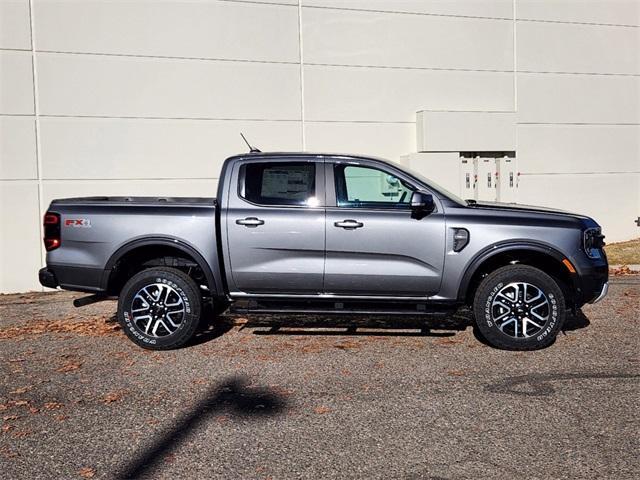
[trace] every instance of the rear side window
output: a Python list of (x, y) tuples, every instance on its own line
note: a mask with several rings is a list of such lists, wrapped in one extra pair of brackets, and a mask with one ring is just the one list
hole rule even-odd
[(255, 163), (243, 165), (241, 173), (241, 185), (240, 196), (251, 202), (263, 205), (276, 205), (291, 206), (314, 205), (316, 197), (315, 186), (315, 163), (301, 162), (279, 162), (277, 163)]

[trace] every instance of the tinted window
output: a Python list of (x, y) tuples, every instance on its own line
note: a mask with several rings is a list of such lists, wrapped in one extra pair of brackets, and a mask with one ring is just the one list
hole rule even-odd
[(240, 191), (242, 197), (256, 204), (269, 205), (312, 205), (315, 200), (315, 163), (303, 163), (284, 162), (280, 163), (256, 163), (243, 165), (244, 188)]
[(375, 168), (336, 164), (334, 168), (338, 206), (343, 206), (369, 208), (407, 208), (410, 204), (413, 188), (397, 177), (384, 171)]

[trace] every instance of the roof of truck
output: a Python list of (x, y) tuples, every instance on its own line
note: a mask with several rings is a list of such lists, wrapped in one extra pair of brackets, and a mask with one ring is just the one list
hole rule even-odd
[(280, 157), (278, 158), (287, 157), (304, 157), (308, 158), (323, 157), (341, 158), (360, 159), (375, 160), (389, 163), (390, 160), (378, 157), (365, 155), (340, 153), (312, 152), (294, 152), (290, 151), (288, 152), (250, 152), (238, 154), (231, 156), (227, 160), (238, 158), (263, 158)]

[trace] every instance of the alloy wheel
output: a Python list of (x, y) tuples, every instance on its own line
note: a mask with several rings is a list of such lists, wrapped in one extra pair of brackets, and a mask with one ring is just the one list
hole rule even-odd
[(494, 296), (491, 306), (491, 316), (494, 323), (502, 333), (514, 338), (526, 338), (537, 335), (545, 328), (551, 313), (549, 300), (543, 291), (538, 287), (532, 284), (524, 282), (513, 282), (502, 287)]

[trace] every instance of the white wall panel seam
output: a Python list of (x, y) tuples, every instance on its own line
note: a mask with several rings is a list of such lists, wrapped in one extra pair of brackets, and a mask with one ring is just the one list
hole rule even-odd
[(640, 123), (630, 122), (627, 123), (623, 122), (528, 122), (520, 121), (515, 124), (520, 125), (564, 125), (585, 126), (589, 126), (593, 125), (596, 126), (600, 125), (605, 126), (636, 126), (640, 125)]
[(219, 2), (236, 3), (241, 3), (259, 5), (268, 5), (266, 6), (273, 5), (277, 6), (296, 7), (298, 3), (290, 3), (273, 1), (263, 1), (241, 0), (215, 0)]
[(92, 52), (84, 51), (55, 50), (43, 49), (35, 49), (36, 53), (88, 56), (124, 57), (128, 58), (161, 59), (168, 60), (182, 60), (220, 62), (241, 63), (276, 64), (291, 65), (298, 65), (299, 61), (262, 60), (237, 58), (222, 58), (212, 57), (190, 56), (153, 55), (149, 54), (119, 53)]
[(29, 52), (33, 51), (31, 49), (15, 48), (4, 47), (0, 47), (0, 51), (6, 51), (25, 52)]
[(640, 173), (640, 170), (630, 170), (626, 171), (604, 171), (600, 172), (596, 171), (592, 172), (523, 172), (525, 171), (520, 172), (520, 175), (525, 176), (538, 176), (561, 175), (568, 175), (572, 176), (577, 175), (610, 175), (631, 174), (635, 174)]
[[(228, 58), (201, 57), (174, 56), (135, 54), (67, 51), (59, 50), (37, 50), (33, 51), (39, 54), (98, 56), (153, 59), (216, 62), (289, 65), (312, 66), (340, 67), (359, 68), (382, 69), (413, 70), (444, 71), (481, 72), (543, 74), (576, 75), (621, 76), (627, 76), (640, 77), (640, 74), (600, 72), (545, 71), (539, 70), (518, 70), (515, 63), (517, 57), (514, 50), (514, 68), (510, 70), (442, 67), (396, 66), (350, 64), (330, 63), (259, 60)], [(0, 49), (0, 51), (31, 51), (16, 49)], [(302, 56), (302, 37), (300, 37), (300, 53)]]
[(342, 11), (355, 12), (361, 12), (382, 14), (397, 15), (425, 16), (432, 17), (459, 18), (505, 21), (512, 21), (512, 18), (508, 17), (481, 16), (475, 15), (465, 15), (440, 13), (418, 12), (391, 10), (370, 9), (362, 8), (337, 7), (333, 6), (307, 5), (303, 5), (303, 8), (309, 9)]
[(634, 28), (640, 28), (640, 25), (630, 24), (601, 23), (595, 22), (564, 21), (556, 20), (530, 19), (528, 18), (516, 18), (516, 22), (524, 22), (547, 23), (576, 25), (600, 26), (607, 27)]

